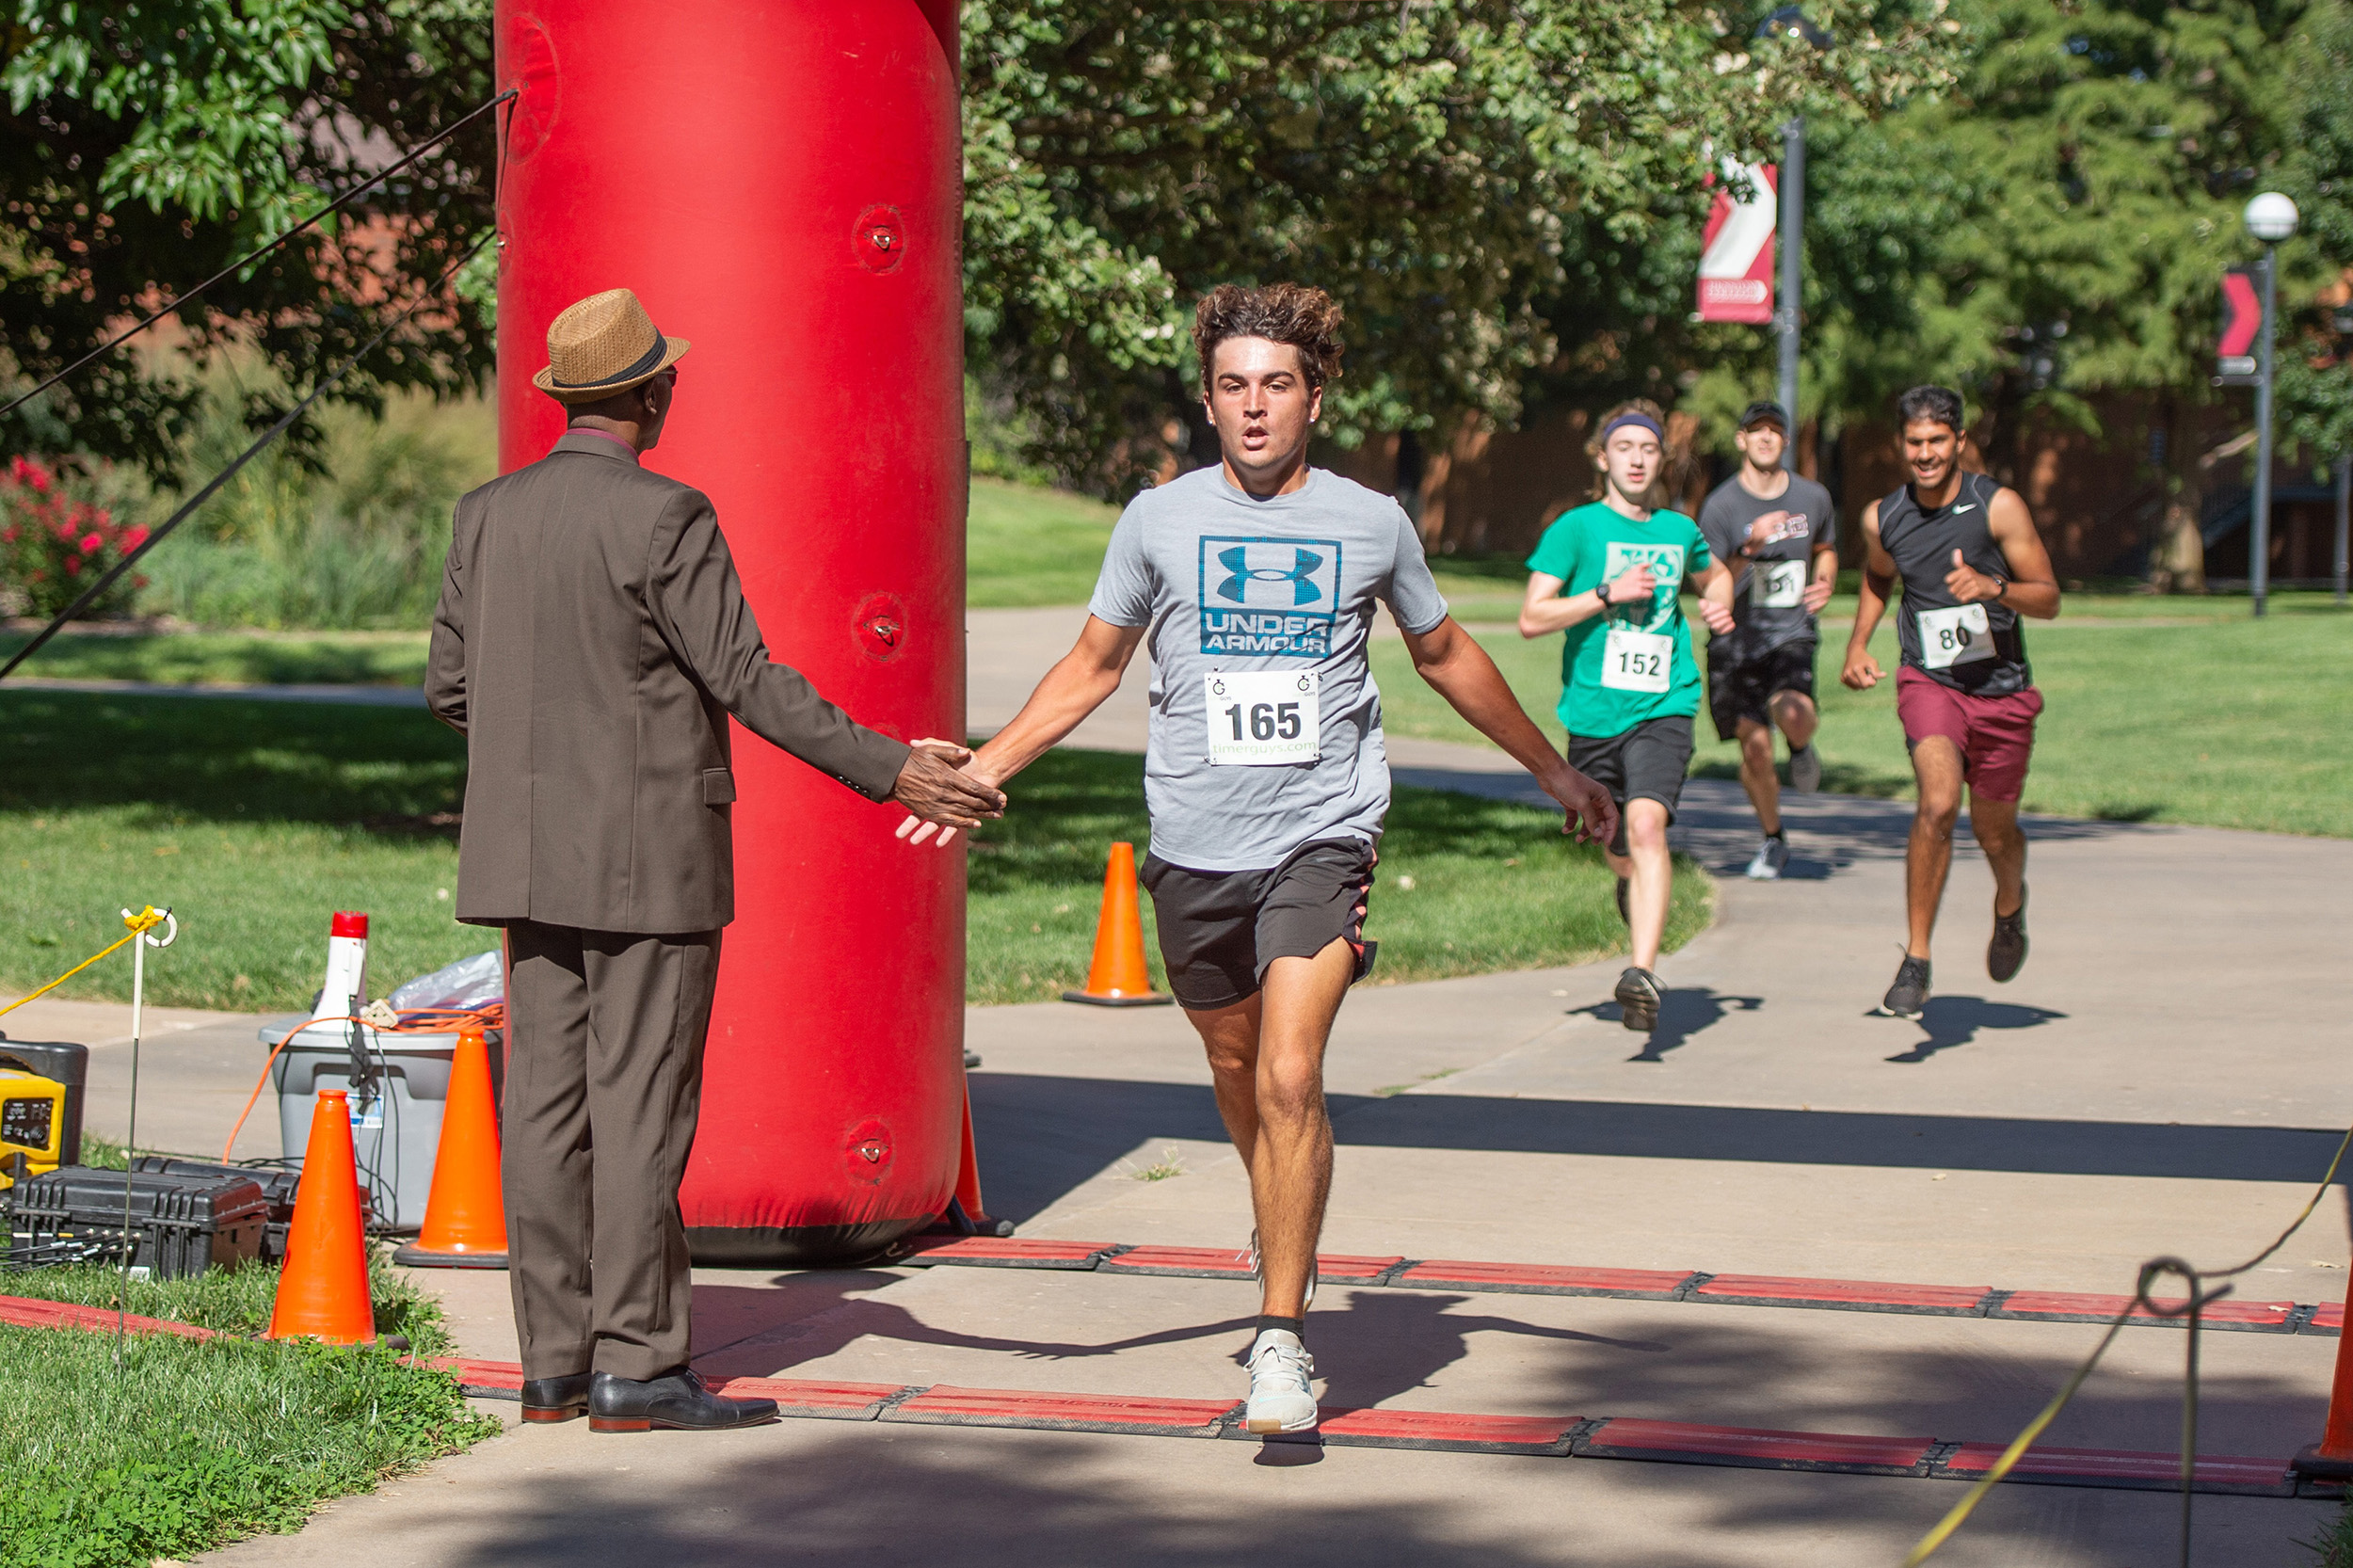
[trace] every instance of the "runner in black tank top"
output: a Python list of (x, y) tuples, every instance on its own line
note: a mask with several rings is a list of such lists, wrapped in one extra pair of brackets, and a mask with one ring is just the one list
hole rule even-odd
[(1956, 548), (1970, 569), (1986, 576), (2008, 578), (2011, 569), (1991, 531), (1992, 505), (2001, 488), (1989, 474), (1966, 473), (1949, 503), (1925, 511), (1908, 484), (1879, 503), (1880, 545), (1892, 559), (1904, 588), (1897, 617), (1901, 663), (1953, 689), (1989, 696), (2022, 692), (2033, 685), (2017, 613), (2002, 601), (1984, 605), (1990, 644), (1979, 647), (1951, 616), (1944, 617), (1945, 635), (1929, 639), (1945, 645), (1924, 655), (1920, 613), (1954, 609), (1961, 603), (1945, 584)]
[(1912, 482), (1869, 507), (1863, 520), (1867, 558), (1841, 680), (1852, 689), (1868, 690), (1886, 677), (1867, 647), (1901, 577), (1903, 588), (1897, 614), (1901, 658), (1896, 702), (1914, 769), (1920, 797), (1906, 856), (1908, 938), (1902, 962), (1880, 1011), (1917, 1018), (1929, 1002), (1929, 942), (1951, 862), (1951, 837), (1967, 786), (1972, 829), (1995, 877), (1994, 920), (1986, 962), (1991, 979), (2007, 983), (2026, 957), (2025, 842), (2015, 821), (2042, 695), (2033, 686), (2019, 618), (2056, 616), (2060, 592), (2024, 499), (1986, 475), (1962, 473), (1959, 465), (1967, 439), (1961, 397), (1946, 389), (1922, 386), (1899, 399), (1903, 456)]

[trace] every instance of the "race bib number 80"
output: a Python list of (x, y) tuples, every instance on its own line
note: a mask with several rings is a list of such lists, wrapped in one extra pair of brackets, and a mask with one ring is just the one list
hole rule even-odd
[(1238, 673), (1211, 671), (1203, 676), (1209, 756), (1212, 765), (1291, 765), (1316, 762), (1320, 757), (1320, 676), (1313, 672), (1261, 671)]
[(1996, 657), (1986, 607), (1979, 602), (1918, 612), (1917, 621), (1922, 660), (1925, 668), (1937, 669)]
[(1606, 636), (1601, 684), (1609, 689), (1657, 694), (1669, 691), (1673, 673), (1672, 641), (1668, 635), (1610, 627)]

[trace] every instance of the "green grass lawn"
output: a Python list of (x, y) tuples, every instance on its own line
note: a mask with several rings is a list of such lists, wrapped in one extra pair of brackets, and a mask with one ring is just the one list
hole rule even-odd
[[(236, 631), (110, 634), (63, 633), (50, 642), (20, 670), (19, 676), (57, 680), (105, 680), (174, 684), (309, 683), (420, 685), (424, 672), (427, 634), (424, 632), (280, 632)], [(0, 634), (0, 662), (29, 642), (29, 633)]]
[[(273, 1269), (256, 1265), (184, 1280), (129, 1283), (127, 1311), (218, 1329), (230, 1336), (200, 1342), (170, 1336), (128, 1336), (118, 1366), (113, 1337), (97, 1332), (0, 1327), (0, 1568), (144, 1568), (152, 1560), (194, 1555), (243, 1535), (296, 1529), (326, 1499), (371, 1489), (380, 1480), (498, 1432), (497, 1420), (472, 1412), (447, 1374), (403, 1364), (394, 1351), (260, 1342), (278, 1278)], [(424, 1354), (446, 1352), (438, 1304), (378, 1264), (373, 1279), (379, 1329), (405, 1334)], [(0, 1273), (0, 1292), (112, 1307), (122, 1286), (112, 1269), (85, 1267)]]
[[(181, 920), (181, 942), (150, 960), (150, 996), (160, 1004), (268, 1011), (306, 1005), (319, 980), (328, 916), (342, 907), (372, 914), (372, 972), (391, 984), (490, 946), (487, 934), (451, 919), (463, 743), (421, 711), (7, 690), (0, 687), (0, 989), (24, 991), (44, 983), (120, 935), (119, 908), (170, 904)], [(1430, 792), (1401, 791), (1369, 931), (1384, 943), (1379, 977), (1387, 981), (1572, 961), (1615, 949), (1620, 936), (1597, 852), (1564, 845), (1550, 813)], [(1015, 814), (988, 828), (972, 853), (968, 997), (982, 1002), (1036, 1000), (1084, 981), (1108, 843), (1144, 840), (1140, 758), (1063, 752), (1016, 780)], [(119, 954), (70, 984), (64, 996), (127, 998), (130, 965)], [(1704, 881), (1693, 877), (1679, 894), (1671, 932), (1678, 942), (1705, 923)]]
[[(2057, 622), (2029, 624), (2026, 641), (2047, 704), (2023, 805), (2031, 810), (2118, 820), (2182, 823), (2353, 838), (2353, 794), (2342, 786), (2353, 756), (2353, 614), (2332, 609), (2325, 594), (2288, 596), (2264, 622), (2248, 617), (2245, 600), (2071, 597)], [(1890, 797), (1910, 797), (1912, 779), (1890, 681), (1867, 693), (1849, 692), (1838, 680), (1851, 603), (1832, 603), (1817, 675), (1826, 789)], [(1474, 743), (1478, 737), (1412, 671), (1402, 647), (1392, 638), (1374, 647), (1387, 725), (1401, 732)], [(1480, 635), (1529, 708), (1555, 738), (1561, 640), (1496, 632)], [(1736, 748), (1719, 742), (1703, 712), (1695, 775), (1736, 778)], [(1895, 668), (1895, 629), (1883, 623), (1872, 646), (1883, 668)]]
[[(1613, 880), (1596, 848), (1570, 843), (1560, 834), (1560, 813), (1442, 792), (1400, 788), (1389, 816), (1365, 934), (1380, 944), (1374, 984), (1584, 961), (1624, 950), (1624, 928), (1613, 908)], [(1046, 1000), (1086, 980), (1109, 843), (1123, 840), (1148, 850), (1139, 756), (1067, 751), (1051, 753), (1010, 783), (1008, 814), (983, 829), (969, 857), (968, 997), (979, 1003)], [(1682, 862), (1670, 915), (1667, 945), (1677, 948), (1707, 923), (1709, 890), (1705, 877)], [(1155, 984), (1165, 984), (1145, 894), (1146, 952)]]
[(1070, 493), (976, 476), (971, 481), (968, 531), (968, 602), (974, 607), (1082, 605), (1090, 598), (1118, 508)]

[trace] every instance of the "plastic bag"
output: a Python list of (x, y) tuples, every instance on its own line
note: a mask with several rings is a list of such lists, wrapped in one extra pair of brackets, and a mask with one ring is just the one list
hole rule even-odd
[(504, 1000), (504, 978), (500, 951), (494, 949), (411, 980), (392, 990), (388, 1000), (396, 1011), (427, 1009), (472, 1010)]

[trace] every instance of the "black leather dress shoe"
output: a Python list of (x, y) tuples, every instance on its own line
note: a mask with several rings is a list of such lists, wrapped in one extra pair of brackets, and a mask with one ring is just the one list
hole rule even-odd
[(575, 1418), (586, 1413), (592, 1383), (592, 1373), (583, 1372), (565, 1376), (526, 1381), (522, 1386), (522, 1419), (527, 1423), (556, 1423)]
[(768, 1399), (731, 1399), (712, 1392), (696, 1371), (680, 1367), (648, 1381), (627, 1380), (601, 1371), (595, 1374), (588, 1399), (590, 1431), (598, 1432), (642, 1432), (656, 1428), (679, 1430), (724, 1430), (764, 1423), (777, 1418), (777, 1403)]

